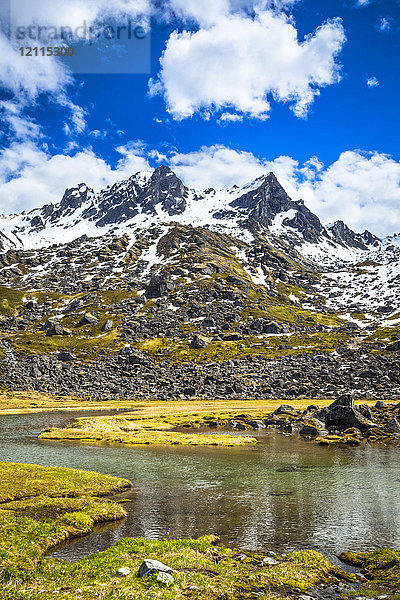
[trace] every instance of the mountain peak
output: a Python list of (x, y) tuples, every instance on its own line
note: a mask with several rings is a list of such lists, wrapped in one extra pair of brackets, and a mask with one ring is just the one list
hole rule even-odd
[(356, 233), (345, 224), (341, 219), (327, 226), (327, 228), (335, 241), (343, 245), (353, 248), (365, 250), (370, 246), (374, 246), (379, 245), (379, 239), (367, 230), (360, 234)]

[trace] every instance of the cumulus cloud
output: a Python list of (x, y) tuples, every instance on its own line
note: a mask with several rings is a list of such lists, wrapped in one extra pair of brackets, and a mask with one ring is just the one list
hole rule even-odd
[(170, 166), (187, 185), (196, 189), (201, 190), (211, 187), (218, 189), (229, 187), (233, 185), (244, 185), (265, 173), (274, 170), (277, 175), (286, 179), (293, 173), (293, 168), (298, 164), (289, 157), (281, 157), (272, 162), (255, 157), (251, 152), (239, 151), (220, 145), (215, 145), (210, 147), (203, 147), (198, 151), (187, 153), (175, 153), (169, 159)]
[(99, 190), (120, 180), (126, 179), (137, 171), (150, 169), (149, 164), (140, 150), (136, 151), (133, 147), (122, 146), (117, 149), (120, 157), (114, 169), (90, 149), (80, 150), (71, 156), (61, 155), (50, 156), (44, 148), (40, 148), (29, 142), (23, 143), (15, 143), (0, 153), (0, 212), (6, 214), (35, 208), (46, 204), (59, 202), (66, 188), (84, 182), (95, 190)]
[[(3, 123), (17, 134), (18, 139), (28, 139), (31, 132), (31, 139), (37, 137), (39, 126), (32, 121), (27, 114), (37, 101), (44, 93), (65, 110), (64, 132), (69, 136), (81, 133), (86, 129), (86, 117), (85, 110), (70, 99), (68, 87), (74, 83), (73, 76), (66, 64), (51, 56), (44, 56), (28, 58), (20, 55), (19, 48), (21, 42), (0, 32), (0, 81), (2, 88), (14, 97), (14, 110), (2, 110)], [(124, 15), (134, 16), (150, 14), (150, 0), (92, 0), (85, 2), (78, 0), (42, 0), (36, 3), (29, 0), (13, 0), (11, 4), (11, 32), (15, 35), (18, 27), (26, 29), (30, 26), (36, 27), (32, 35), (38, 35), (38, 28), (41, 28), (40, 44), (46, 44), (46, 32), (51, 28), (69, 28), (74, 34), (79, 27), (79, 35), (82, 35), (83, 26), (89, 27), (99, 20), (108, 17), (120, 18)]]
[(223, 16), (211, 26), (194, 31), (175, 32), (171, 35), (160, 61), (161, 67), (159, 79), (150, 82), (150, 95), (162, 94), (165, 98), (168, 110), (175, 119), (181, 120), (193, 116), (197, 111), (209, 116), (210, 112), (232, 109), (239, 113), (263, 119), (267, 118), (271, 108), (270, 100), (289, 103), (296, 116), (305, 117), (312, 103), (322, 87), (336, 83), (340, 80), (340, 69), (336, 59), (345, 41), (344, 29), (339, 18), (328, 21), (303, 40), (299, 42), (296, 28), (285, 14), (267, 10), (258, 12), (253, 19), (238, 15)]
[(339, 159), (319, 174), (315, 181), (307, 181), (296, 185), (298, 194), (302, 196), (309, 208), (318, 214), (324, 222), (334, 221), (340, 219), (346, 222), (357, 231), (361, 231), (366, 228), (382, 236), (392, 233), (396, 230), (400, 232), (400, 162), (387, 155), (379, 153), (363, 153), (359, 151), (346, 151), (340, 155)]

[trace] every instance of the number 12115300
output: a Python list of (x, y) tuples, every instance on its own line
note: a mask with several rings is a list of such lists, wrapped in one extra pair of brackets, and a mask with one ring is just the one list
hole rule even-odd
[(19, 47), (20, 55), (23, 56), (31, 57), (34, 56), (74, 56), (74, 47), (68, 47), (62, 46), (60, 47)]

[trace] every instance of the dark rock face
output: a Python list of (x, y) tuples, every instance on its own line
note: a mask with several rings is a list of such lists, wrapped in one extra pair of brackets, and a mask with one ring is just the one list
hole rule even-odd
[(291, 210), (296, 211), (293, 218), (284, 220), (285, 224), (302, 233), (304, 240), (312, 242), (318, 241), (320, 236), (325, 231), (317, 216), (312, 213), (302, 202), (293, 202), (279, 183), (276, 177), (272, 172), (266, 178), (260, 178), (260, 186), (256, 189), (249, 192), (235, 200), (229, 205), (235, 208), (239, 208), (250, 222), (259, 223), (266, 225), (270, 225), (277, 214)]
[(348, 247), (366, 250), (370, 246), (375, 246), (379, 245), (380, 241), (379, 239), (367, 230), (362, 234), (357, 234), (346, 225), (343, 221), (339, 220), (329, 227), (329, 230), (334, 240)]
[(354, 402), (353, 397), (348, 394), (344, 394), (334, 401), (328, 408), (329, 411), (339, 406), (345, 407), (349, 407), (353, 408), (354, 406)]
[(60, 352), (57, 357), (59, 361), (64, 362), (72, 362), (77, 359), (76, 358), (72, 353), (68, 352)]
[(157, 275), (152, 277), (149, 284), (146, 289), (145, 293), (146, 297), (152, 299), (161, 297), (165, 295), (174, 289), (173, 283), (169, 280), (167, 276), (163, 275)]

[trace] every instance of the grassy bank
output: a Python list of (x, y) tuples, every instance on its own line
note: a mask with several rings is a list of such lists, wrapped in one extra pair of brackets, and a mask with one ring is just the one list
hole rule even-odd
[(196, 426), (200, 421), (197, 414), (188, 414), (169, 416), (157, 414), (153, 416), (145, 417), (140, 416), (135, 413), (127, 413), (123, 416), (103, 417), (89, 417), (77, 419), (74, 423), (64, 428), (53, 428), (42, 431), (39, 438), (49, 440), (64, 440), (79, 441), (87, 443), (96, 442), (118, 443), (128, 445), (147, 445), (151, 444), (174, 445), (230, 446), (252, 445), (258, 443), (255, 438), (247, 436), (224, 434), (213, 435), (205, 434), (187, 433), (171, 430), (176, 427)]
[[(43, 555), (49, 548), (63, 541), (90, 533), (96, 523), (119, 520), (127, 514), (120, 505), (104, 498), (128, 489), (131, 485), (129, 481), (86, 471), (1, 462), (0, 468), (0, 573), (5, 579), (16, 577), (20, 571), (26, 572), (36, 568), (41, 563)], [(15, 597), (10, 594), (7, 598)]]
[(366, 579), (356, 593), (352, 593), (345, 597), (350, 600), (353, 597), (378, 598), (394, 600), (400, 600), (400, 551), (392, 549), (382, 549), (371, 552), (365, 552), (361, 553), (349, 552), (343, 553), (340, 557), (343, 561), (356, 567), (365, 575)]
[[(183, 600), (188, 598), (195, 600), (281, 600), (296, 599), (310, 587), (322, 584), (337, 584), (341, 581), (356, 583), (357, 579), (332, 564), (321, 554), (313, 550), (297, 550), (282, 556), (275, 556), (270, 565), (266, 556), (219, 546), (214, 536), (183, 540), (165, 539), (159, 541), (124, 537), (106, 551), (91, 555), (75, 563), (70, 563), (45, 557), (45, 553), (58, 543), (91, 532), (95, 523), (119, 519), (125, 514), (120, 505), (99, 497), (125, 489), (130, 483), (125, 480), (89, 472), (57, 468), (45, 468), (32, 465), (0, 463), (0, 600), (77, 600)], [(367, 577), (361, 587), (342, 598), (383, 596), (389, 600), (400, 600), (400, 551), (382, 550), (371, 553), (348, 553), (342, 556), (346, 561), (364, 570)], [(156, 581), (156, 577), (138, 578), (137, 571), (144, 558), (158, 559), (173, 569), (174, 581), (169, 589)], [(123, 566), (130, 571), (126, 577), (119, 576), (118, 572)]]

